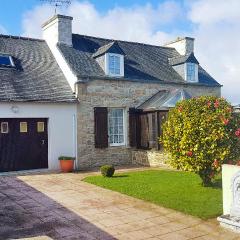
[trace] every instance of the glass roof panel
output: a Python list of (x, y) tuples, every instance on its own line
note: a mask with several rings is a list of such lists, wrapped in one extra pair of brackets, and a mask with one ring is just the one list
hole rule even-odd
[(11, 57), (7, 55), (0, 55), (0, 66), (13, 66), (11, 59)]

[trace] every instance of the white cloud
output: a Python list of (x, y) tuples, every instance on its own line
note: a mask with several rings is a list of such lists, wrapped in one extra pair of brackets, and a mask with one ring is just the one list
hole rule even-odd
[[(164, 2), (156, 8), (149, 4), (127, 8), (116, 7), (103, 14), (97, 11), (94, 5), (89, 2), (83, 2), (75, 1), (66, 9), (60, 9), (60, 13), (73, 16), (73, 32), (88, 35), (99, 36), (103, 37), (120, 39), (152, 43), (161, 44), (167, 41), (173, 37), (171, 34), (168, 34), (163, 31), (157, 31), (161, 25), (170, 23), (176, 19), (181, 13), (181, 9), (178, 3), (171, 1)], [(41, 36), (41, 24), (47, 20), (53, 15), (53, 7), (48, 5), (38, 6), (24, 14), (22, 26), (23, 26), (23, 35), (40, 38)]]
[(199, 0), (192, 3), (192, 8), (189, 14), (190, 19), (194, 22), (196, 23), (205, 24), (209, 24), (218, 23), (222, 21), (228, 22), (232, 22), (239, 21), (240, 19), (240, 15), (239, 11), (240, 7), (240, 1), (238, 0)]
[(41, 38), (42, 36), (41, 25), (46, 21), (53, 15), (53, 11), (52, 6), (45, 4), (44, 5), (38, 6), (37, 6), (33, 9), (25, 13), (24, 13), (22, 21), (23, 34), (22, 35), (24, 36), (37, 38)]
[(240, 40), (239, 42), (240, 34), (240, 0), (211, 0), (213, 1), (205, 0), (198, 0), (192, 5), (189, 14), (190, 20), (198, 24), (196, 24), (193, 35), (196, 37), (196, 55), (201, 63), (213, 76), (217, 80), (224, 85), (222, 92), (223, 96), (227, 98), (234, 103), (240, 103), (240, 97), (239, 93), (240, 87), (240, 69), (239, 65), (240, 59)]
[[(61, 10), (62, 14), (73, 16), (73, 32), (83, 34), (118, 39), (142, 42), (160, 45), (177, 37), (179, 33), (174, 25), (183, 19), (186, 21), (193, 30), (188, 32), (180, 32), (182, 36), (187, 35), (195, 37), (196, 55), (203, 67), (216, 79), (222, 84), (224, 84), (223, 95), (233, 102), (240, 102), (240, 99), (237, 87), (240, 81), (239, 52), (240, 54), (240, 0), (204, 0), (186, 1), (186, 7), (181, 6), (177, 0), (167, 0), (154, 8), (151, 4), (135, 6), (126, 8), (120, 7), (116, 7), (104, 13), (99, 12), (94, 5), (89, 2), (83, 1), (75, 1), (66, 9)], [(24, 14), (22, 23), (23, 29), (23, 35), (33, 37), (41, 38), (41, 24), (47, 20), (53, 15), (54, 9), (48, 5), (41, 5)]]

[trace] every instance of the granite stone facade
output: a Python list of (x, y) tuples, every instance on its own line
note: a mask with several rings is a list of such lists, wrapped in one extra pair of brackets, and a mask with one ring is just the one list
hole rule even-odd
[[(186, 89), (192, 96), (210, 95), (221, 96), (221, 87), (213, 87), (187, 84), (151, 83), (137, 82), (121, 80), (97, 80), (93, 80), (77, 84), (79, 102), (78, 107), (77, 139), (78, 145), (78, 168), (81, 169), (93, 168), (104, 164), (125, 165), (139, 162), (140, 160), (136, 158), (136, 150), (135, 153), (134, 162), (133, 160), (132, 151), (136, 149), (129, 148), (128, 134), (126, 134), (126, 146), (116, 147), (110, 147), (103, 149), (94, 148), (94, 107), (116, 107), (125, 108), (126, 114), (130, 107), (136, 107), (148, 99), (159, 91), (164, 89), (181, 88)], [(156, 166), (157, 164), (154, 158), (159, 158), (159, 154), (150, 153), (152, 161)], [(126, 115), (126, 132), (128, 133), (128, 113)], [(142, 154), (137, 155), (142, 157)]]

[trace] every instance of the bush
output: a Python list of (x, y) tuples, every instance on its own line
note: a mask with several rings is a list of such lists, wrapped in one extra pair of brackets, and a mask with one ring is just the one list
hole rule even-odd
[(198, 174), (202, 178), (203, 185), (210, 185), (215, 174), (221, 171), (221, 164), (231, 162), (236, 163), (237, 159), (240, 155), (240, 122), (239, 115), (233, 113), (231, 106), (225, 99), (214, 97), (199, 97), (177, 103), (176, 107), (170, 110), (169, 112), (167, 121), (163, 125), (163, 134), (162, 141), (165, 149), (171, 156), (170, 164), (178, 169), (188, 171), (192, 171)]
[(62, 160), (75, 160), (75, 158), (73, 157), (65, 156), (61, 156), (57, 159)]
[(104, 165), (103, 167), (102, 165), (100, 169), (102, 176), (107, 177), (112, 177), (114, 175), (115, 169), (113, 166), (109, 165)]

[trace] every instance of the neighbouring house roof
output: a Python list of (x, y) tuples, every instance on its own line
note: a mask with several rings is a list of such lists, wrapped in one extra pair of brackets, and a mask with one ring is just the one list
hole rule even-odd
[(10, 36), (0, 35), (0, 52), (5, 53), (11, 56), (14, 62), (15, 66), (10, 68), (0, 66), (0, 101), (18, 101), (53, 102), (72, 102), (76, 101), (73, 93), (68, 83), (45, 41), (41, 40)]
[(173, 48), (157, 46), (133, 42), (123, 41), (115, 41), (110, 39), (106, 39), (81, 35), (77, 34), (73, 34), (73, 46), (71, 47), (60, 43), (58, 46), (73, 72), (77, 75), (80, 81), (90, 78), (99, 79), (108, 79), (104, 71), (97, 62), (94, 57), (99, 54), (103, 54), (104, 51), (108, 51), (112, 44), (117, 43), (119, 47), (125, 54), (124, 67), (124, 78), (109, 78), (112, 79), (121, 79), (134, 81), (170, 82), (168, 83), (199, 84), (214, 86), (220, 86), (220, 84), (207, 73), (204, 69), (199, 66), (199, 83), (187, 83), (173, 68), (169, 61), (172, 58), (179, 58), (180, 54)]
[(179, 101), (192, 98), (192, 95), (185, 90), (183, 89), (177, 89), (173, 90), (161, 90), (154, 95), (150, 98), (137, 107), (137, 109), (142, 109), (146, 111), (157, 110), (167, 110), (170, 108), (175, 107), (176, 103)]
[(199, 63), (196, 58), (195, 59), (194, 53), (191, 53), (187, 55), (180, 55), (176, 57), (170, 58), (169, 59), (169, 64), (173, 66), (189, 62), (190, 63), (194, 63), (199, 64)]
[(113, 41), (108, 44), (104, 45), (101, 47), (92, 55), (94, 58), (102, 55), (109, 52), (110, 53), (114, 53), (118, 54), (125, 55), (122, 49), (121, 49), (116, 41)]

